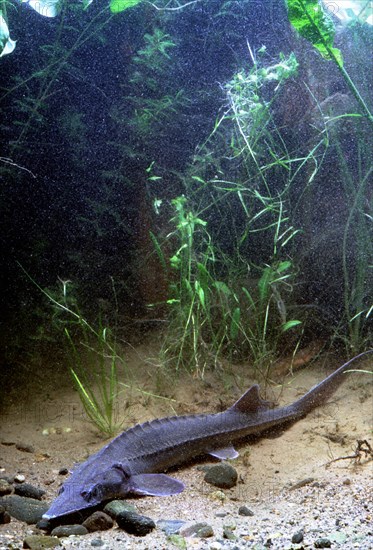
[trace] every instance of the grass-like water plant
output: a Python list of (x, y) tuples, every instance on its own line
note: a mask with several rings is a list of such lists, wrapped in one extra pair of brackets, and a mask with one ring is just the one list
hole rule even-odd
[(126, 363), (123, 357), (118, 353), (114, 333), (99, 320), (97, 328), (85, 318), (79, 310), (77, 302), (69, 292), (70, 281), (60, 281), (60, 286), (55, 290), (42, 288), (27, 272), (24, 268), (20, 266), (26, 275), (48, 300), (52, 308), (52, 325), (59, 335), (63, 333), (67, 343), (67, 358), (72, 379), (88, 418), (102, 433), (111, 436), (119, 430), (125, 419), (120, 417), (118, 398), (122, 391), (118, 377), (118, 367), (126, 369)]
[[(359, 107), (360, 113), (348, 112), (341, 115), (324, 119), (325, 126), (324, 131), (328, 143), (331, 138), (327, 128), (349, 118), (354, 120), (354, 133), (349, 132), (351, 141), (355, 141), (357, 154), (354, 167), (348, 162), (340, 140), (339, 132), (334, 130), (332, 144), (337, 152), (337, 163), (348, 211), (343, 231), (342, 248), (343, 296), (344, 315), (336, 329), (336, 337), (343, 340), (349, 353), (357, 353), (365, 349), (373, 335), (368, 325), (373, 309), (371, 290), (373, 282), (372, 265), (373, 252), (372, 243), (373, 219), (369, 202), (368, 187), (372, 177), (373, 168), (371, 161), (371, 132), (373, 125), (373, 116), (368, 104), (345, 68), (341, 51), (333, 45), (335, 33), (335, 28), (331, 17), (319, 0), (287, 0), (289, 20), (298, 33), (310, 42), (323, 58), (334, 63)], [(365, 11), (369, 14), (369, 2), (362, 2), (361, 14)], [(363, 127), (366, 120), (368, 131)], [(369, 90), (368, 84), (365, 89)]]
[[(166, 360), (177, 367), (184, 366), (202, 376), (208, 364), (218, 366), (222, 357), (241, 359), (249, 356), (255, 367), (266, 373), (277, 356), (285, 334), (302, 323), (288, 315), (286, 303), (291, 292), (296, 270), (290, 256), (290, 247), (298, 230), (291, 225), (287, 210), (289, 205), (288, 192), (297, 173), (312, 157), (291, 158), (272, 118), (272, 100), (264, 100), (264, 90), (268, 96), (268, 86), (275, 88), (274, 93), (297, 71), (297, 62), (293, 54), (288, 57), (281, 55), (278, 63), (266, 67), (260, 64), (251, 52), (254, 65), (249, 71), (241, 70), (226, 86), (228, 108), (218, 120), (208, 140), (200, 147), (188, 174), (182, 178), (187, 193), (171, 201), (174, 212), (170, 222), (175, 229), (166, 237), (174, 252), (169, 259), (161, 256), (163, 266), (169, 261), (175, 273), (168, 302), (171, 320), (163, 349)], [(248, 252), (261, 237), (266, 241), (266, 261), (251, 257)], [(221, 242), (230, 239), (230, 252), (224, 252)], [(256, 278), (254, 288), (246, 286), (247, 274), (251, 279)], [(236, 178), (229, 179), (224, 177), (225, 170), (232, 170)], [(158, 254), (162, 255), (162, 248), (154, 237)], [(222, 157), (229, 167), (224, 170), (221, 164)], [(216, 174), (213, 178), (206, 177), (211, 170)], [(213, 151), (216, 146), (221, 147), (221, 151)], [(260, 53), (266, 55), (264, 47)]]

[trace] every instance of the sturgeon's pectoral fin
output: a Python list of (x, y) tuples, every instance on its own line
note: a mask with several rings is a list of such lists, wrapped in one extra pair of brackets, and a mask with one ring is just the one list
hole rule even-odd
[(211, 456), (215, 457), (222, 460), (228, 459), (232, 459), (236, 458), (240, 455), (239, 454), (233, 446), (229, 446), (224, 448), (219, 449), (215, 449), (208, 452)]
[(185, 487), (183, 483), (164, 474), (139, 474), (131, 476), (128, 488), (129, 492), (139, 495), (146, 496), (144, 495), (159, 496), (167, 496), (177, 494), (183, 491)]

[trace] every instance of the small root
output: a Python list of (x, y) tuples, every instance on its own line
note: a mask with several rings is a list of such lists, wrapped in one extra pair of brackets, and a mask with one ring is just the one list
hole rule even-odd
[(373, 459), (373, 448), (367, 440), (357, 440), (357, 444), (354, 450), (354, 454), (340, 457), (333, 459), (326, 463), (326, 467), (329, 467), (333, 463), (342, 460), (354, 460), (354, 464), (360, 464), (363, 459)]

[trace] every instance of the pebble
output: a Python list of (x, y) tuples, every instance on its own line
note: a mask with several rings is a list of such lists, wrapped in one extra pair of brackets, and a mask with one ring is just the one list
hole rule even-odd
[(250, 517), (254, 516), (254, 512), (250, 510), (247, 506), (241, 506), (238, 511), (238, 514), (242, 516), (246, 516)]
[(96, 511), (87, 518), (82, 524), (89, 532), (100, 531), (108, 530), (112, 528), (114, 524), (113, 519), (107, 514), (101, 511)]
[(159, 520), (157, 523), (157, 527), (163, 531), (168, 535), (176, 534), (179, 533), (180, 529), (184, 526), (186, 522), (182, 520)]
[(3, 496), (12, 493), (13, 489), (13, 487), (11, 483), (4, 479), (0, 479), (0, 496)]
[(24, 475), (22, 474), (18, 474), (14, 477), (14, 481), (18, 483), (23, 483), (25, 480), (26, 479)]
[(0, 505), (4, 506), (7, 512), (13, 517), (28, 524), (34, 524), (41, 520), (42, 516), (46, 512), (49, 507), (47, 503), (34, 499), (17, 495), (8, 495), (0, 498)]
[(11, 517), (7, 511), (6, 510), (4, 506), (0, 506), (0, 524), (5, 524), (10, 523), (11, 519)]
[(290, 491), (292, 491), (303, 487), (314, 482), (315, 481), (313, 477), (310, 477), (303, 479), (291, 485), (288, 489)]
[(331, 548), (331, 541), (327, 538), (320, 538), (316, 540), (314, 545), (316, 549), (317, 548)]
[(299, 531), (293, 534), (291, 541), (294, 544), (298, 544), (302, 542), (304, 538), (304, 534), (302, 530)]
[(151, 532), (155, 527), (155, 523), (151, 518), (129, 511), (124, 511), (117, 514), (116, 519), (119, 527), (124, 530), (128, 533), (138, 536), (144, 536)]
[(124, 500), (115, 500), (106, 504), (104, 508), (104, 512), (114, 519), (116, 519), (117, 515), (122, 512), (132, 512), (137, 513), (136, 507)]
[(19, 442), (15, 444), (16, 448), (16, 449), (23, 452), (34, 453), (35, 451), (33, 445), (27, 443)]
[(224, 527), (226, 528), (223, 528), (223, 538), (225, 539), (232, 540), (236, 540), (236, 535), (234, 534), (232, 529), (228, 527)]
[(73, 524), (71, 525), (61, 525), (54, 528), (51, 532), (51, 536), (59, 537), (59, 538), (63, 537), (67, 537), (73, 535), (84, 535), (88, 534), (88, 530), (82, 525), (77, 524)]
[(100, 547), (105, 545), (104, 541), (101, 539), (95, 539), (91, 541), (91, 546), (96, 547)]
[(208, 483), (220, 488), (225, 489), (229, 489), (233, 487), (237, 484), (238, 475), (236, 469), (232, 466), (226, 462), (222, 462), (209, 468), (205, 475), (204, 480)]
[(176, 547), (180, 549), (181, 550), (187, 550), (187, 545), (185, 539), (181, 536), (177, 534), (172, 534), (167, 537), (167, 542), (171, 543), (171, 545)]
[(21, 483), (23, 484), (16, 485), (14, 490), (16, 494), (20, 496), (27, 497), (35, 499), (40, 500), (45, 493), (43, 489), (36, 487), (28, 483)]
[(61, 543), (57, 537), (46, 536), (40, 535), (30, 535), (25, 538), (23, 542), (23, 548), (34, 550), (43, 550), (47, 548), (54, 548), (61, 545)]
[(68, 468), (64, 467), (62, 468), (60, 468), (58, 472), (58, 475), (62, 475), (63, 476), (68, 475), (69, 471)]
[(180, 530), (180, 534), (184, 537), (191, 537), (193, 536), (201, 538), (207, 538), (213, 536), (214, 534), (213, 528), (208, 524), (204, 522), (197, 522), (199, 523), (189, 524)]

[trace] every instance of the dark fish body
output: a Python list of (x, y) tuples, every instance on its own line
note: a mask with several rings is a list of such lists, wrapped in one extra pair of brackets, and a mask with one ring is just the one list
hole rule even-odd
[(252, 434), (258, 434), (271, 428), (299, 419), (316, 407), (324, 403), (344, 379), (344, 372), (350, 368), (351, 362), (365, 354), (361, 354), (343, 365), (294, 403), (277, 409), (270, 409), (268, 402), (261, 399), (259, 395), (259, 387), (255, 384), (229, 409), (220, 413), (169, 417), (139, 424), (122, 433), (86, 461), (75, 468), (71, 476), (63, 485), (60, 493), (44, 516), (47, 519), (53, 519), (89, 508), (109, 499), (125, 496), (129, 494), (162, 496), (179, 493), (184, 489), (184, 485), (179, 481), (161, 473), (173, 466), (186, 462), (204, 454), (210, 454), (219, 458), (235, 458), (238, 454), (231, 444)]

